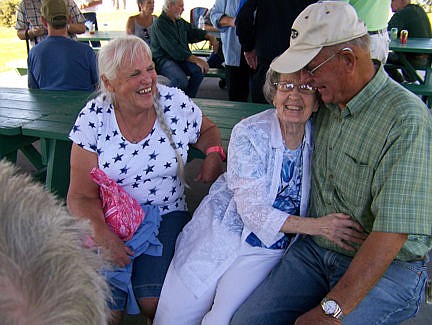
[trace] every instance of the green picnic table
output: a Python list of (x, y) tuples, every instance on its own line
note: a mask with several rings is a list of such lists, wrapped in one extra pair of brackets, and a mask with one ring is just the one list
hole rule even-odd
[[(92, 93), (79, 91), (48, 91), (19, 88), (0, 88), (0, 158), (6, 158), (12, 162), (16, 162), (17, 150), (22, 151), (43, 178), (47, 189), (54, 192), (61, 197), (66, 197), (69, 183), (70, 161), (70, 151), (72, 142), (67, 138), (80, 110), (91, 97)], [(269, 108), (269, 105), (225, 101), (195, 98), (194, 101), (208, 117), (216, 123), (220, 130), (224, 147), (227, 147), (233, 126), (244, 118)], [(190, 157), (200, 157), (200, 152), (191, 150)], [(40, 153), (33, 145), (36, 141), (40, 141), (41, 147)]]

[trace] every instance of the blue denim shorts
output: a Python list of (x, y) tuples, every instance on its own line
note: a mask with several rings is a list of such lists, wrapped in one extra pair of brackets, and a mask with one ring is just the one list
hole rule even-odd
[[(161, 216), (161, 222), (159, 230), (158, 238), (163, 245), (163, 251), (162, 256), (152, 256), (143, 254), (133, 260), (133, 269), (131, 281), (136, 299), (155, 297), (159, 297), (162, 287), (169, 265), (174, 254), (175, 243), (178, 235), (181, 231), (186, 223), (190, 220), (190, 214), (186, 211), (175, 211)], [(127, 299), (127, 293), (111, 286), (113, 301), (108, 303), (110, 310), (125, 310)]]

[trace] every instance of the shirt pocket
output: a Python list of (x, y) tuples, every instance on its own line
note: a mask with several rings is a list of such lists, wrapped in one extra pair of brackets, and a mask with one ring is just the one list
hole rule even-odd
[(364, 208), (366, 202), (371, 200), (371, 189), (373, 173), (373, 170), (370, 166), (367, 159), (358, 153), (352, 152), (345, 152), (339, 156), (339, 160), (336, 165), (338, 171), (334, 180), (335, 190), (337, 195), (344, 203), (348, 207)]

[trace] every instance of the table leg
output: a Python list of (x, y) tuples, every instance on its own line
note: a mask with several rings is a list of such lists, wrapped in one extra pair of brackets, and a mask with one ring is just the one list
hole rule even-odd
[(72, 142), (68, 140), (68, 141), (49, 139), (45, 139), (47, 146), (46, 145), (47, 153), (47, 165), (46, 188), (57, 195), (61, 198), (66, 198), (67, 193), (69, 185), (70, 171), (70, 153)]

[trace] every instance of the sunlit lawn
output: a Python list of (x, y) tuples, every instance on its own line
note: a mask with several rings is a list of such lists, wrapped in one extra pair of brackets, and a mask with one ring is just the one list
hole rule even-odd
[[(0, 27), (0, 73), (20, 67), (26, 67), (26, 63), (27, 55), (25, 42), (18, 39), (15, 28), (10, 28)], [(125, 30), (127, 18), (131, 15), (137, 14), (138, 12), (132, 9), (133, 10), (106, 11), (98, 12), (97, 16), (98, 20), (99, 30)], [(189, 20), (189, 8), (181, 15), (187, 20)], [(161, 13), (155, 10), (154, 14), (158, 15)]]
[[(19, 39), (16, 34), (16, 30), (13, 28), (0, 27), (0, 72), (4, 72), (19, 67), (26, 67), (26, 61), (27, 55), (25, 42)], [(99, 30), (125, 30), (125, 27), (128, 16), (135, 14), (135, 11), (122, 11), (104, 12), (98, 13)]]
[(0, 27), (0, 72), (2, 72), (19, 67), (26, 66), (26, 46), (24, 41), (19, 40), (16, 34), (16, 30), (14, 28), (10, 28)]

